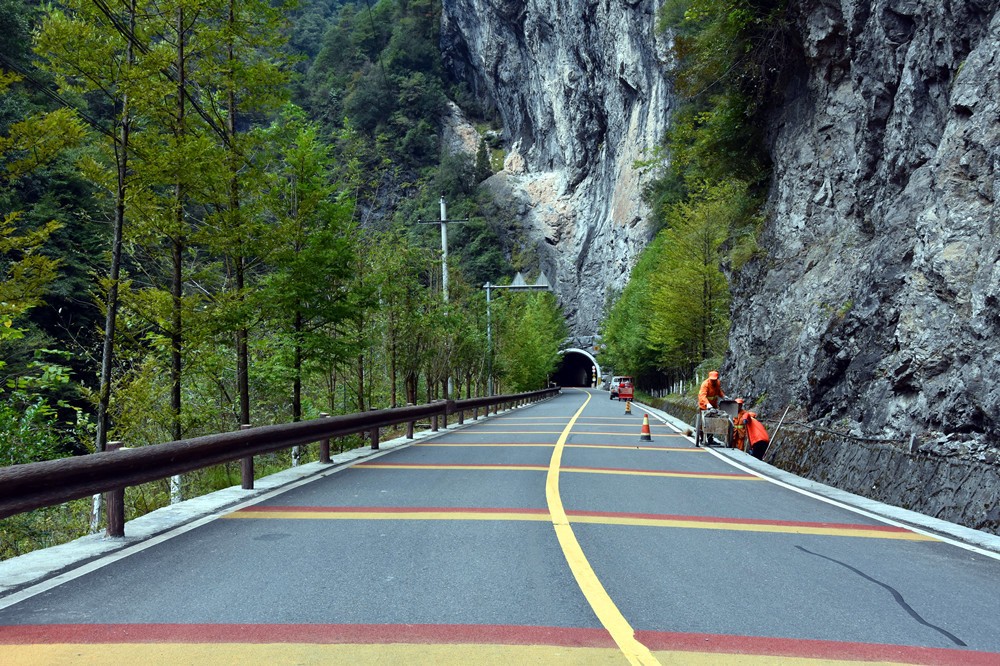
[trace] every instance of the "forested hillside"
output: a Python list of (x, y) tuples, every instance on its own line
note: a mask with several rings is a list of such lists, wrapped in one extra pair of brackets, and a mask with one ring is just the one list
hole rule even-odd
[[(446, 102), (466, 94), (443, 76), (437, 45), (439, 4), (386, 0), (370, 5), (321, 1), (284, 6), (261, 1), (175, 0), (160, 3), (71, 0), (45, 5), (17, 0), (0, 0), (0, 212), (3, 216), (0, 255), (0, 464), (15, 464), (103, 449), (113, 439), (134, 447), (236, 428), (441, 398), (449, 376), (464, 396), (484, 392), (490, 350), (495, 380), (503, 391), (538, 388), (554, 366), (566, 328), (551, 294), (507, 294), (493, 305), (494, 349), (487, 349), (483, 283), (537, 268), (500, 240), (504, 206), (479, 191), (478, 184), (491, 173), (489, 158), (442, 153), (440, 137)], [(54, 538), (25, 517), (0, 522), (5, 556)], [(450, 303), (442, 303), (438, 225), (441, 196), (449, 203), (449, 217), (468, 221), (451, 227)], [(130, 490), (130, 515), (167, 502), (167, 485)], [(187, 476), (175, 497), (233, 482), (225, 472)]]

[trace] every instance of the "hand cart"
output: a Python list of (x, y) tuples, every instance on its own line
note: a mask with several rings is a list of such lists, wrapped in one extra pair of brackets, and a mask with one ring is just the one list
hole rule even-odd
[[(713, 411), (705, 410), (699, 410), (696, 416), (695, 439), (695, 446), (723, 446), (730, 449), (733, 445), (734, 419), (738, 412), (738, 406), (735, 400), (725, 399), (720, 399), (718, 409)], [(712, 415), (706, 417), (706, 412)]]

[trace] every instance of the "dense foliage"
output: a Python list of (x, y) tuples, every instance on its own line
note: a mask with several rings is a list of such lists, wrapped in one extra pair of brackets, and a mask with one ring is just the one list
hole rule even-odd
[(664, 384), (688, 377), (701, 364), (720, 365), (728, 336), (730, 297), (725, 271), (737, 271), (758, 252), (756, 236), (762, 221), (761, 208), (770, 177), (768, 154), (762, 133), (768, 106), (782, 85), (793, 47), (784, 0), (667, 0), (660, 15), (660, 26), (673, 34), (672, 71), (680, 103), (672, 115), (664, 152), (669, 158), (667, 167), (645, 194), (655, 210), (660, 231), (641, 256), (627, 286), (611, 305), (602, 329), (609, 364), (619, 371), (658, 379), (652, 381)]
[[(560, 310), (551, 295), (518, 295), (498, 304), (492, 359), (487, 356), (484, 281), (501, 282), (514, 268), (495, 230), (503, 222), (503, 207), (482, 194), (477, 185), (491, 173), (487, 160), (440, 154), (441, 125), (449, 94), (436, 45), (440, 6), (430, 1), (383, 0), (373, 5), (316, 0), (294, 8), (261, 0), (179, 0), (106, 3), (66, 0), (48, 5), (0, 0), (0, 379), (0, 464), (21, 463), (102, 448), (113, 439), (137, 446), (237, 428), (241, 423), (264, 424), (441, 398), (450, 383), (466, 396), (485, 392), (490, 366), (498, 390), (535, 389), (545, 384), (566, 331)], [(448, 304), (442, 301), (438, 224), (441, 195), (449, 204), (451, 254)], [(169, 499), (165, 483), (130, 491), (129, 515), (155, 508)], [(230, 471), (186, 476), (183, 494), (234, 482)], [(5, 543), (30, 544), (31, 518), (0, 521)]]

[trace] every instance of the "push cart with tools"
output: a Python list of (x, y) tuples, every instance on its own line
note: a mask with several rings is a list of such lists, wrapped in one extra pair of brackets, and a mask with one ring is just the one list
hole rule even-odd
[(717, 409), (699, 410), (696, 416), (695, 439), (695, 446), (720, 446), (729, 448), (733, 446), (734, 420), (738, 413), (738, 405), (735, 400), (722, 398)]

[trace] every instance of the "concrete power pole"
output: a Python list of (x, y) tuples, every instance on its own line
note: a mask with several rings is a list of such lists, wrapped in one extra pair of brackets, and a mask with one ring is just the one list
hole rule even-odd
[[(442, 256), (442, 289), (443, 301), (447, 305), (449, 301), (448, 247), (447, 227), (448, 223), (463, 223), (468, 221), (468, 219), (463, 219), (449, 220), (447, 217), (447, 207), (443, 193), (440, 198), (440, 220), (436, 222), (429, 222), (418, 220), (419, 224), (440, 224), (440, 229)], [(448, 398), (452, 398), (453, 390), (453, 380), (449, 373), (447, 381), (447, 386)], [(445, 314), (447, 317), (447, 308)]]

